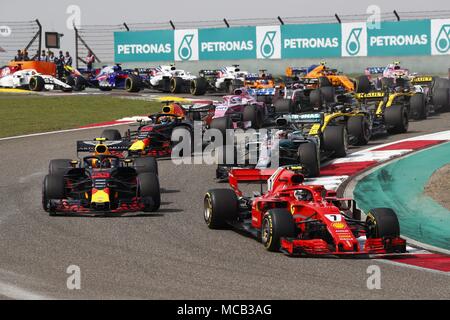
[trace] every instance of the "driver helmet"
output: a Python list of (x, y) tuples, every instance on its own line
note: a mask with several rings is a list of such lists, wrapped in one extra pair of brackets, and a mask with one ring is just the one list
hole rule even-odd
[(310, 201), (312, 200), (312, 196), (311, 192), (307, 190), (302, 189), (300, 190), (296, 190), (294, 193), (295, 198), (300, 201)]
[(162, 116), (161, 118), (160, 116), (159, 123), (162, 124), (167, 124), (171, 122), (172, 122), (173, 118), (174, 117), (168, 116)]
[(279, 130), (275, 133), (275, 137), (278, 139), (286, 139), (287, 137), (287, 132), (284, 130)]

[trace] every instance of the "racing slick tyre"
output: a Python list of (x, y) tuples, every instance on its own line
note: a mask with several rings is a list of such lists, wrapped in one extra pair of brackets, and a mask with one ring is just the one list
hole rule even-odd
[(354, 140), (353, 145), (366, 145), (369, 141), (371, 137), (371, 131), (369, 122), (365, 116), (361, 115), (362, 116), (353, 116), (348, 118), (347, 125), (347, 129), (348, 133)]
[(348, 135), (346, 127), (339, 125), (334, 126), (327, 126), (323, 133), (323, 139), (324, 149), (328, 151), (332, 151), (334, 153), (334, 157), (344, 157), (347, 155), (348, 145)]
[(73, 87), (75, 86), (75, 77), (71, 75), (69, 75), (66, 79), (66, 84), (67, 84)]
[(202, 77), (198, 77), (200, 78), (193, 79), (190, 83), (190, 92), (191, 94), (196, 96), (200, 95), (204, 95), (206, 92), (208, 87), (208, 83), (207, 80)]
[(181, 93), (182, 91), (183, 86), (183, 82), (184, 80), (180, 77), (172, 77), (170, 80), (170, 92), (173, 93)]
[(276, 252), (280, 250), (282, 238), (294, 238), (296, 231), (296, 226), (291, 213), (285, 209), (272, 209), (265, 213), (263, 219), (261, 227), (261, 241), (265, 248), (269, 251)]
[(384, 90), (391, 88), (394, 84), (394, 80), (391, 78), (382, 78), (381, 81), (381, 89)]
[(134, 159), (134, 167), (138, 176), (139, 174), (148, 173), (152, 173), (158, 175), (159, 173), (157, 160), (153, 157), (140, 157), (142, 158), (138, 158)]
[(322, 87), (320, 88), (320, 92), (322, 96), (324, 102), (330, 103), (335, 102), (335, 88), (330, 86), (326, 87)]
[(100, 86), (98, 87), (100, 91), (109, 92), (107, 91), (112, 91), (112, 87), (108, 86)]
[(140, 91), (142, 86), (142, 81), (140, 77), (134, 74), (129, 74), (125, 81), (125, 90), (130, 93), (136, 93)]
[(207, 225), (211, 229), (221, 229), (227, 227), (227, 222), (231, 222), (237, 220), (238, 216), (238, 212), (239, 206), (238, 199), (234, 191), (230, 189), (212, 189), (207, 192), (204, 199), (204, 219)]
[(367, 215), (366, 222), (366, 234), (367, 238), (395, 238), (400, 236), (400, 227), (398, 219), (396, 213), (392, 209), (388, 208), (377, 208), (375, 209), (371, 209)]
[(280, 98), (281, 99), (276, 100), (274, 104), (275, 113), (280, 114), (285, 114), (294, 113), (295, 111), (293, 107), (293, 105), (292, 101), (293, 100)]
[(227, 116), (223, 116), (225, 117), (216, 118), (211, 121), (210, 126), (211, 129), (215, 129), (219, 130), (222, 134), (223, 140), (224, 138), (224, 144), (226, 135), (228, 129), (233, 129), (233, 123), (231, 118)]
[(409, 123), (408, 113), (406, 109), (403, 105), (393, 105), (390, 107), (386, 108), (384, 116), (386, 127), (387, 132), (391, 134), (400, 133), (404, 133), (408, 131)]
[(450, 111), (450, 89), (448, 88), (437, 88), (433, 90), (433, 95), (432, 99), (434, 106), (440, 108), (441, 111)]
[(114, 129), (106, 129), (102, 131), (101, 137), (106, 139), (109, 141), (118, 141), (122, 140), (122, 138), (121, 134), (118, 130)]
[(320, 88), (327, 87), (332, 87), (332, 84), (328, 78), (329, 77), (319, 77), (319, 86)]
[(264, 120), (262, 112), (257, 106), (253, 105), (249, 105), (244, 108), (243, 115), (243, 120), (244, 122), (249, 121), (251, 121), (251, 127), (254, 129), (260, 129), (263, 125)]
[(323, 104), (323, 99), (322, 94), (320, 89), (315, 89), (311, 91), (309, 96), (310, 102), (313, 108), (321, 108)]
[(356, 93), (366, 93), (370, 92), (371, 88), (371, 83), (368, 77), (364, 75), (360, 76), (356, 79), (356, 87), (355, 89)]
[(316, 177), (320, 175), (320, 162), (316, 143), (308, 142), (310, 143), (301, 143), (298, 149), (298, 154), (299, 162), (306, 170), (306, 177)]
[(39, 92), (44, 90), (45, 86), (45, 82), (43, 78), (39, 76), (33, 76), (29, 81), (29, 89), (32, 91)]
[(155, 173), (149, 172), (145, 172), (139, 174), (137, 178), (138, 182), (138, 196), (152, 200), (151, 203), (144, 203), (144, 207), (143, 212), (152, 212), (156, 211), (160, 208), (161, 200), (160, 187), (158, 177)]
[(63, 176), (71, 167), (71, 159), (54, 159), (56, 160), (51, 160), (49, 164), (49, 174), (52, 175), (61, 175)]
[(65, 195), (65, 191), (64, 180), (63, 176), (58, 174), (50, 174), (45, 177), (43, 182), (42, 197), (42, 201), (43, 209), (48, 213), (50, 209), (48, 205), (49, 200), (59, 200), (64, 199)]
[(414, 120), (422, 120), (427, 118), (428, 114), (428, 110), (426, 101), (425, 96), (423, 93), (417, 93), (410, 97), (410, 105), (411, 115)]

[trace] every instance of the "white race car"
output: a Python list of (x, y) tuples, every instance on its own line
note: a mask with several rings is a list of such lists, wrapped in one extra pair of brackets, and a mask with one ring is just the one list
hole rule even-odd
[(194, 95), (204, 95), (207, 91), (218, 92), (223, 92), (228, 94), (232, 94), (235, 90), (244, 86), (244, 82), (249, 73), (246, 71), (241, 71), (238, 65), (231, 66), (227, 66), (217, 70), (201, 70), (198, 78), (191, 80), (190, 93)]
[(0, 87), (7, 88), (16, 88), (29, 90), (34, 91), (54, 90), (59, 89), (65, 92), (71, 92), (73, 87), (63, 82), (52, 76), (39, 73), (34, 69), (21, 69), (17, 67), (11, 67), (7, 66), (0, 69)]
[(151, 88), (165, 92), (178, 93), (185, 93), (189, 92), (191, 80), (196, 79), (197, 77), (184, 70), (178, 69), (173, 65), (161, 65), (161, 66), (150, 68), (150, 76), (149, 81)]

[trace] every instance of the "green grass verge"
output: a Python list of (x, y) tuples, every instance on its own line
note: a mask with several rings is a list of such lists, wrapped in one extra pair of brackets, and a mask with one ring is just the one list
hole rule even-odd
[(46, 97), (31, 95), (0, 94), (0, 137), (4, 137), (43, 132), (75, 128), (86, 125), (115, 120), (129, 116), (144, 115), (156, 112), (161, 109), (161, 103), (104, 96), (76, 96), (54, 97)]

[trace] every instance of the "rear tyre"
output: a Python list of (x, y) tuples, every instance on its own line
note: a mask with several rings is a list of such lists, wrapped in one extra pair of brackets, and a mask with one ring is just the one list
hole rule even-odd
[(51, 160), (49, 164), (49, 174), (52, 175), (65, 175), (71, 167), (71, 159), (54, 159), (56, 160)]
[(323, 103), (323, 99), (322, 94), (320, 89), (315, 89), (311, 91), (309, 96), (310, 102), (313, 108), (317, 108), (318, 109), (322, 107)]
[(173, 93), (181, 93), (182, 91), (183, 83), (183, 79), (180, 77), (174, 77), (170, 79), (170, 92)]
[(299, 145), (298, 152), (298, 156), (300, 164), (306, 169), (306, 177), (316, 177), (320, 175), (320, 162), (318, 154), (317, 145), (311, 142), (309, 143), (303, 143)]
[(338, 125), (336, 126), (327, 126), (324, 131), (323, 135), (323, 139), (324, 149), (328, 151), (332, 151), (335, 157), (344, 157), (347, 155), (348, 143), (348, 136), (346, 127)]
[(404, 133), (408, 131), (409, 123), (408, 113), (406, 109), (403, 105), (393, 105), (390, 107), (386, 108), (384, 116), (387, 132), (391, 134)]
[(135, 93), (140, 91), (142, 87), (142, 81), (140, 77), (134, 74), (131, 74), (126, 78), (125, 83), (125, 90), (130, 93)]
[(366, 222), (366, 232), (367, 238), (395, 238), (400, 236), (400, 227), (398, 219), (396, 213), (392, 209), (388, 208), (377, 208), (375, 209), (371, 209), (367, 215)]
[(280, 250), (281, 243), (280, 242), (282, 238), (294, 238), (296, 231), (296, 226), (291, 213), (285, 209), (273, 209), (264, 214), (261, 229), (261, 241), (265, 248), (269, 251), (275, 252)]
[(257, 106), (253, 105), (249, 105), (244, 108), (243, 115), (243, 121), (251, 121), (251, 127), (254, 129), (260, 129), (263, 125), (263, 116), (261, 111)]
[(433, 90), (433, 96), (432, 100), (435, 107), (440, 108), (441, 111), (450, 111), (450, 89), (448, 88), (437, 88)]
[(150, 172), (146, 172), (138, 175), (138, 183), (139, 195), (141, 198), (152, 199), (151, 203), (144, 203), (144, 207), (143, 212), (152, 212), (156, 211), (160, 208), (161, 198), (160, 191), (160, 187), (158, 177), (155, 173)]
[(210, 128), (219, 130), (222, 134), (223, 139), (225, 139), (226, 135), (226, 130), (231, 129), (233, 129), (233, 123), (231, 118), (227, 116), (223, 116), (225, 117), (216, 118), (211, 121)]
[(347, 129), (349, 136), (353, 137), (354, 141), (354, 145), (366, 145), (369, 141), (371, 137), (370, 124), (366, 117), (362, 116), (357, 116), (349, 117), (347, 124)]
[(356, 93), (366, 93), (370, 92), (371, 88), (371, 83), (368, 77), (364, 75), (358, 77), (356, 83)]
[(422, 120), (427, 118), (428, 113), (425, 95), (421, 93), (417, 93), (410, 97), (410, 107), (412, 118), (415, 120)]
[(134, 167), (138, 176), (139, 174), (148, 173), (152, 173), (156, 175), (160, 174), (159, 173), (157, 160), (153, 157), (140, 157), (142, 158), (138, 158), (134, 159)]
[(332, 87), (332, 84), (330, 80), (326, 77), (319, 77), (319, 87), (321, 88), (328, 87)]
[(238, 217), (238, 211), (239, 205), (237, 197), (234, 191), (230, 189), (212, 189), (207, 192), (204, 199), (204, 219), (207, 225), (211, 229), (220, 229), (226, 227), (228, 222), (235, 221)]
[(50, 209), (47, 203), (51, 200), (59, 200), (64, 199), (65, 196), (64, 179), (62, 175), (54, 174), (50, 174), (45, 177), (43, 182), (42, 197), (42, 201), (43, 209), (48, 213)]
[(190, 92), (191, 94), (196, 96), (199, 95), (203, 95), (205, 94), (207, 90), (208, 84), (207, 80), (202, 77), (200, 77), (195, 79), (190, 82)]
[(323, 101), (327, 103), (331, 103), (335, 102), (335, 88), (330, 86), (328, 87), (321, 87), (320, 90), (323, 100)]
[(29, 88), (31, 91), (38, 92), (43, 91), (45, 88), (45, 82), (43, 78), (39, 76), (33, 76), (29, 81)]
[(107, 129), (102, 131), (101, 137), (106, 139), (109, 141), (117, 141), (122, 140), (122, 138), (121, 134), (118, 130), (112, 129)]
[(292, 113), (294, 112), (293, 108), (293, 104), (291, 100), (289, 99), (285, 99), (279, 98), (281, 99), (276, 100), (274, 104), (275, 113), (280, 114), (287, 114)]

